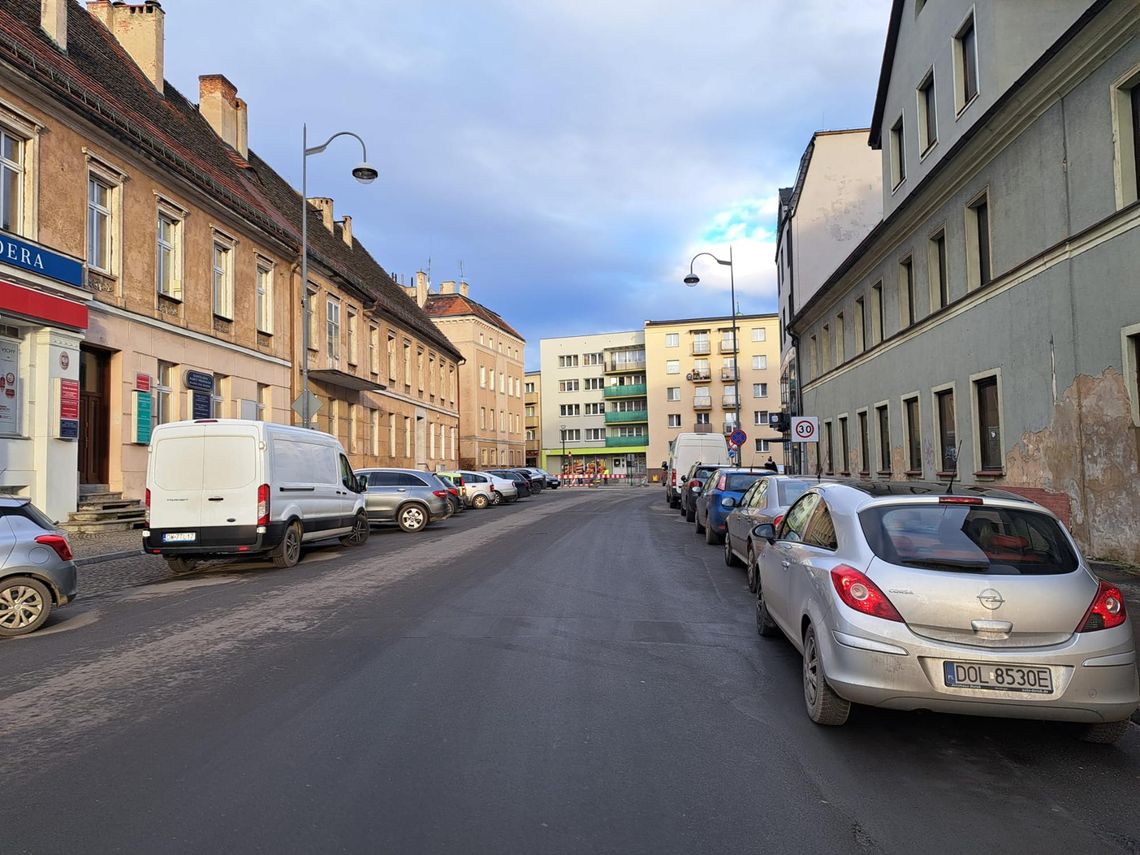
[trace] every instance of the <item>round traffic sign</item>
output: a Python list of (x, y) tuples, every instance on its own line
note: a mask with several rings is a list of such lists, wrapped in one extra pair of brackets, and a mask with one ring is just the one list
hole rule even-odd
[(747, 435), (743, 429), (737, 428), (730, 435), (729, 439), (732, 444), (738, 447), (742, 446), (747, 440)]
[(812, 417), (794, 417), (791, 421), (791, 429), (794, 441), (801, 442), (818, 442), (818, 423), (816, 418)]

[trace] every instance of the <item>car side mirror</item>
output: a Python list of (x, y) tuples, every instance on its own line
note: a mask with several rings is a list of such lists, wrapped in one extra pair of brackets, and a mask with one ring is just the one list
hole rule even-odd
[(366, 475), (356, 475), (356, 492), (363, 493), (367, 491), (368, 484)]
[(769, 523), (763, 523), (754, 527), (753, 531), (753, 535), (758, 538), (762, 538), (770, 543), (774, 543), (776, 539), (776, 533), (775, 526)]
[(732, 508), (736, 506), (736, 499), (731, 496), (727, 496), (721, 499), (721, 503), (722, 507), (728, 508)]
[(688, 476), (686, 475), (682, 475), (679, 481), (683, 484), (687, 482), (688, 480)]

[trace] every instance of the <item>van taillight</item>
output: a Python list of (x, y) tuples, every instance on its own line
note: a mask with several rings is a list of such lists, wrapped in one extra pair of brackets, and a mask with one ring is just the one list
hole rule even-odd
[(145, 526), (149, 528), (150, 520), (151, 498), (151, 492), (149, 488), (146, 488), (145, 493), (145, 507), (144, 522)]
[(676, 469), (671, 471), (671, 486), (675, 487), (677, 483)]
[(263, 484), (258, 487), (257, 500), (257, 513), (258, 517), (257, 522), (257, 526), (268, 526), (270, 514), (270, 489), (268, 484)]

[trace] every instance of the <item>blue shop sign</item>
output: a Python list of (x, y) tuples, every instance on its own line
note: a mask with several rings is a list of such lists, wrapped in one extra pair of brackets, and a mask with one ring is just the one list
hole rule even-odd
[(83, 266), (81, 262), (71, 257), (54, 252), (34, 244), (0, 233), (0, 263), (6, 264), (40, 274), (76, 287), (83, 287)]
[(187, 388), (193, 390), (209, 393), (214, 392), (214, 378), (212, 374), (204, 372), (191, 370), (186, 370), (184, 377), (184, 381)]
[(200, 391), (193, 391), (191, 394), (191, 414), (193, 419), (208, 419), (212, 418), (211, 397), (209, 393)]

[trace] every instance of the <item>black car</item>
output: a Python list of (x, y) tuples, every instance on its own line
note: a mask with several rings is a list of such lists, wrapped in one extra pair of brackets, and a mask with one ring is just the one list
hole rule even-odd
[(695, 521), (696, 500), (703, 488), (704, 483), (708, 476), (724, 465), (702, 464), (698, 462), (692, 466), (683, 481), (683, 485), (680, 489), (680, 513), (687, 521), (691, 522)]
[(535, 492), (531, 488), (531, 482), (522, 474), (516, 470), (500, 469), (486, 470), (486, 471), (499, 477), (513, 481), (516, 485), (519, 498), (530, 496)]
[(530, 485), (532, 494), (536, 494), (542, 490), (545, 486), (545, 481), (539, 476), (527, 469), (519, 468), (508, 470), (517, 473), (526, 479)]

